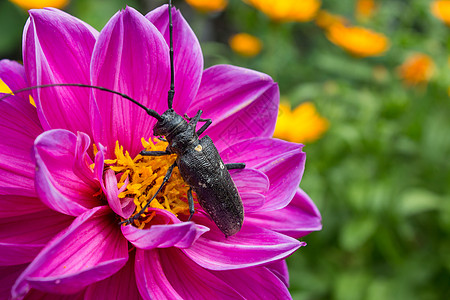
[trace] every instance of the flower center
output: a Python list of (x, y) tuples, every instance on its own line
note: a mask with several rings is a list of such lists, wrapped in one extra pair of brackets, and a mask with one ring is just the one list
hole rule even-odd
[[(160, 156), (143, 156), (138, 154), (134, 159), (130, 157), (128, 151), (124, 151), (123, 147), (116, 141), (115, 153), (116, 159), (109, 160), (105, 160), (105, 169), (109, 168), (113, 170), (120, 179), (118, 179), (118, 186), (119, 190), (123, 190), (119, 195), (120, 199), (132, 198), (136, 207), (136, 209), (133, 215), (137, 214), (148, 202), (153, 196), (162, 183), (163, 179), (166, 174), (168, 169), (176, 161), (176, 154)], [(189, 186), (185, 183), (180, 174), (178, 168), (175, 168), (169, 181), (165, 184), (163, 188), (151, 202), (149, 207), (167, 210), (175, 215), (182, 214), (189, 215), (189, 207), (187, 203), (187, 193)], [(141, 140), (144, 147), (147, 151), (165, 151), (167, 147), (168, 143), (158, 139), (151, 140), (151, 137), (147, 142), (143, 137)], [(155, 215), (154, 211), (150, 214), (143, 214), (133, 222), (139, 228), (143, 228), (146, 224), (150, 222)]]

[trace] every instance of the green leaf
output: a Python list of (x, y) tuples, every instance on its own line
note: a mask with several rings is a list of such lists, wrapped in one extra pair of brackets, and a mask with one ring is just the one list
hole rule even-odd
[(410, 216), (437, 209), (439, 205), (441, 199), (435, 194), (429, 191), (424, 189), (413, 188), (404, 192), (400, 199), (399, 209), (402, 215), (406, 216)]
[(340, 236), (340, 244), (345, 250), (352, 251), (360, 247), (372, 236), (376, 229), (377, 225), (375, 219), (371, 216), (367, 216), (352, 220), (344, 225), (343, 229)]

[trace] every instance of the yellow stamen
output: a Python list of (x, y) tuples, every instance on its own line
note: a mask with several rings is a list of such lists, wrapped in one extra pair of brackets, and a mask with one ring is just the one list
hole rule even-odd
[(4, 81), (0, 79), (0, 93), (2, 93), (14, 95), (12, 91), (9, 87)]
[[(128, 178), (129, 181), (124, 191), (119, 194), (119, 198), (132, 198), (136, 207), (135, 214), (143, 208), (156, 192), (162, 183), (164, 177), (169, 167), (176, 161), (176, 154), (161, 156), (143, 156), (138, 154), (133, 160), (126, 150), (116, 142), (115, 153), (116, 159), (105, 160), (106, 167), (111, 169), (121, 176), (118, 182), (118, 188), (122, 188)], [(186, 197), (189, 187), (181, 177), (178, 168), (175, 168), (170, 179), (154, 200), (150, 203), (149, 207), (163, 209), (168, 211), (176, 215), (181, 214), (189, 214), (189, 207), (187, 203)], [(154, 143), (151, 139), (147, 141), (143, 139), (141, 141), (144, 147), (148, 151), (164, 151), (169, 143), (156, 139)], [(138, 220), (135, 220), (136, 227), (142, 228), (155, 216), (154, 212), (147, 214), (142, 214)]]
[(29, 96), (29, 100), (30, 104), (34, 106), (35, 108), (36, 106), (36, 104), (34, 99), (30, 94)]

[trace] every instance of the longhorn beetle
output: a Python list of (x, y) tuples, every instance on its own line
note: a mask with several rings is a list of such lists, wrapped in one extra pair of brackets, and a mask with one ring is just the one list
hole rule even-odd
[[(176, 113), (172, 107), (175, 90), (174, 81), (173, 25), (172, 20), (172, 1), (169, 0), (168, 8), (169, 18), (170, 58), (171, 81), (168, 93), (168, 109), (161, 115), (154, 110), (146, 107), (137, 101), (122, 93), (102, 87), (84, 84), (68, 83), (40, 85), (26, 88), (12, 92), (15, 94), (32, 89), (59, 86), (75, 86), (85, 88), (92, 88), (109, 92), (120, 96), (143, 108), (151, 116), (158, 120), (153, 129), (154, 136), (164, 136), (169, 144), (165, 151), (141, 151), (140, 154), (144, 156), (161, 156), (173, 154), (177, 154), (176, 160), (168, 169), (162, 182), (157, 191), (142, 209), (133, 216), (119, 223), (129, 225), (143, 214), (153, 200), (162, 189), (171, 176), (174, 168), (178, 167), (182, 178), (190, 187), (187, 194), (190, 215), (188, 221), (192, 218), (195, 211), (192, 190), (196, 193), (200, 206), (206, 211), (217, 226), (226, 236), (234, 235), (240, 230), (243, 222), (244, 214), (242, 200), (228, 170), (245, 168), (245, 163), (238, 163), (224, 164), (214, 144), (209, 136), (198, 137), (211, 125), (212, 119), (201, 119), (202, 110), (198, 111), (194, 117), (190, 118), (185, 114), (186, 121), (181, 115)], [(196, 131), (197, 122), (204, 122), (200, 129)], [(4, 95), (0, 100), (9, 97)]]

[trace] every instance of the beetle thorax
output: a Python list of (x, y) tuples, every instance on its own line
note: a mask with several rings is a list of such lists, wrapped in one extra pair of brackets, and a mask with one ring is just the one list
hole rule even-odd
[(188, 124), (186, 120), (176, 113), (173, 109), (169, 109), (161, 115), (161, 120), (158, 120), (153, 129), (153, 134), (156, 136), (164, 136), (167, 140), (173, 153), (181, 154), (186, 148), (197, 141), (198, 139), (194, 129)]

